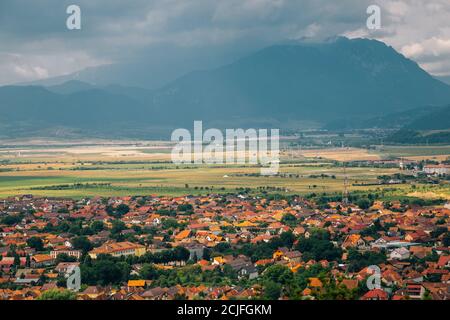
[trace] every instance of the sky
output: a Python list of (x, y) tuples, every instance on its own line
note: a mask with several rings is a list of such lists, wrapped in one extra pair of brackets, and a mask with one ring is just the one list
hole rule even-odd
[[(297, 40), (305, 38), (322, 39), (339, 35), (378, 39), (392, 46), (401, 53), (419, 63), (421, 67), (434, 75), (450, 75), (450, 0), (403, 0), (399, 1), (381, 0), (173, 0), (32, 0), (0, 0), (0, 85), (45, 79), (76, 72), (86, 68), (118, 63), (152, 61), (157, 64), (164, 57), (174, 56), (178, 59), (197, 57), (198, 62), (190, 64), (190, 68), (200, 67), (202, 62), (211, 60), (211, 65), (218, 64), (269, 45), (289, 40)], [(81, 8), (81, 30), (68, 30), (66, 26), (66, 8), (73, 3)], [(370, 30), (365, 26), (368, 16), (366, 12), (368, 5), (378, 5), (381, 9), (381, 30)]]

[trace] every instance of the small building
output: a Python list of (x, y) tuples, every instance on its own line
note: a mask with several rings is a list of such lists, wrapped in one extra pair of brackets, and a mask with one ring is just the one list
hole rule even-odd
[(399, 260), (404, 260), (409, 258), (410, 257), (410, 253), (409, 250), (404, 247), (401, 247), (394, 250), (390, 253), (390, 259)]
[(75, 257), (76, 259), (80, 259), (80, 258), (82, 254), (80, 250), (72, 250), (69, 249), (65, 250), (53, 250), (50, 252), (50, 256), (52, 256), (55, 260), (59, 254), (65, 254), (69, 256)]
[(423, 168), (423, 172), (428, 175), (448, 175), (450, 172), (450, 166), (442, 164), (438, 165), (425, 165)]
[(55, 263), (55, 259), (50, 255), (46, 254), (38, 254), (31, 257), (31, 267), (35, 268), (40, 267), (46, 267), (54, 264)]
[(130, 242), (118, 242), (116, 243), (106, 243), (101, 246), (90, 251), (89, 255), (92, 259), (96, 259), (99, 254), (109, 254), (115, 257), (134, 255), (135, 256), (143, 256), (146, 252), (146, 247), (142, 245)]

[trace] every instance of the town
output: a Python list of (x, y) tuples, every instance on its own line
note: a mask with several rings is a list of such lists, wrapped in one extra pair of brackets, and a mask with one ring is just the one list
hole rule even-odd
[[(260, 196), (238, 191), (234, 193), (174, 197), (157, 195), (114, 197), (94, 197), (77, 200), (28, 195), (9, 197), (0, 202), (0, 300), (64, 299), (95, 300), (249, 299), (388, 300), (421, 299), (444, 300), (450, 299), (450, 204), (443, 201), (380, 201), (370, 194), (350, 194), (348, 198), (305, 195), (265, 194)], [(81, 271), (81, 287), (78, 291), (67, 289), (67, 277), (77, 266)], [(371, 276), (379, 276), (380, 286), (372, 288), (366, 284)], [(374, 274), (374, 266), (379, 268), (380, 274)]]

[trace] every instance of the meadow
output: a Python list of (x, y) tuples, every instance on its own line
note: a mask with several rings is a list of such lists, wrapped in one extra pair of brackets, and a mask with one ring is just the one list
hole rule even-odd
[[(249, 188), (256, 191), (263, 190), (290, 194), (323, 193), (342, 192), (344, 184), (344, 168), (334, 165), (333, 160), (341, 161), (360, 160), (376, 160), (397, 154), (425, 157), (428, 150), (431, 158), (439, 154), (443, 156), (450, 152), (450, 147), (434, 149), (409, 147), (408, 149), (384, 147), (381, 151), (351, 148), (306, 150), (283, 152), (281, 157), (280, 176), (259, 176), (260, 168), (256, 166), (244, 165), (175, 165), (170, 162), (170, 146), (163, 143), (142, 142), (130, 144), (49, 145), (9, 146), (0, 149), (0, 198), (23, 194), (30, 194), (46, 196), (79, 198), (97, 196), (115, 196), (156, 194), (161, 195), (171, 195), (204, 194), (214, 192), (234, 192), (243, 188)], [(450, 193), (447, 185), (425, 186), (413, 189), (409, 184), (365, 186), (352, 184), (367, 184), (376, 183), (379, 175), (391, 175), (399, 172), (398, 168), (348, 167), (346, 173), (350, 190), (392, 189), (394, 186), (398, 193), (430, 196), (430, 192), (446, 198)]]

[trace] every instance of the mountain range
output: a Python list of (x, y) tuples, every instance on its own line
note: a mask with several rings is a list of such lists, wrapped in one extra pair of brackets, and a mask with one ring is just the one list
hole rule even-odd
[[(201, 120), (218, 127), (237, 127), (273, 126), (284, 128), (306, 122), (312, 122), (321, 125), (331, 124), (335, 127), (350, 121), (371, 124), (372, 119), (379, 119), (388, 114), (409, 115), (420, 108), (423, 116), (439, 107), (450, 105), (450, 87), (427, 73), (416, 64), (380, 41), (365, 39), (349, 39), (340, 37), (322, 42), (303, 41), (285, 43), (271, 46), (220, 67), (201, 71), (190, 72), (154, 90), (132, 86), (127, 83), (95, 85), (84, 82), (72, 80), (61, 84), (12, 86), (0, 87), (0, 137), (39, 135), (70, 135), (157, 138), (167, 138), (170, 131), (179, 126), (192, 126), (193, 120)], [(412, 121), (421, 121), (416, 116)]]

